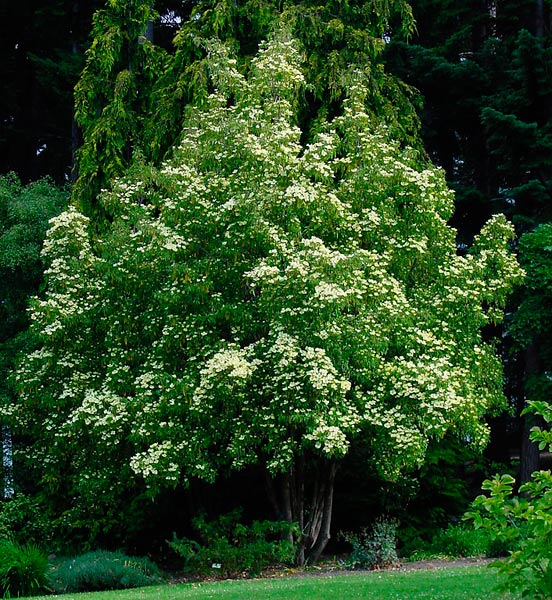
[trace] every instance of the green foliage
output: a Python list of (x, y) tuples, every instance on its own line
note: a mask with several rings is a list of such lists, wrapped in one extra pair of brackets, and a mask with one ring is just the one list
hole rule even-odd
[[(371, 84), (367, 86), (366, 110), (379, 118), (385, 118), (396, 137), (412, 144), (417, 143), (418, 120), (413, 105), (417, 101), (414, 92), (383, 71), (381, 57), (384, 44), (382, 37), (392, 28), (407, 35), (414, 27), (410, 6), (406, 0), (384, 0), (337, 2), (321, 5), (311, 0), (304, 3), (249, 0), (242, 2), (203, 0), (194, 4), (190, 18), (185, 18), (174, 41), (176, 53), (170, 54), (143, 37), (147, 23), (157, 17), (150, 0), (110, 1), (95, 14), (91, 46), (87, 54), (87, 63), (76, 89), (76, 119), (83, 131), (83, 144), (78, 153), (78, 176), (73, 195), (87, 215), (91, 204), (96, 210), (95, 197), (100, 189), (106, 187), (132, 163), (133, 156), (144, 156), (157, 165), (181, 138), (184, 115), (187, 105), (205, 102), (212, 89), (209, 73), (208, 54), (212, 39), (219, 39), (235, 51), (240, 72), (246, 71), (261, 42), (282, 26), (286, 27), (300, 42), (306, 57), (305, 66), (309, 94), (303, 95), (301, 117), (305, 130), (316, 129), (328, 114), (333, 114), (345, 97), (355, 69), (364, 71)], [(401, 111), (394, 109), (400, 103)]]
[(415, 551), (409, 554), (409, 560), (420, 560), (430, 558), (490, 557), (503, 556), (512, 548), (511, 544), (498, 541), (489, 532), (462, 524), (455, 524), (441, 530), (435, 534), (429, 543), (420, 543)]
[[(541, 347), (542, 360), (545, 365), (549, 364), (552, 357), (552, 346), (549, 341), (552, 330), (552, 223), (547, 223), (539, 226), (533, 231), (522, 236), (519, 243), (519, 251), (520, 261), (527, 275), (526, 280), (527, 291), (523, 298), (512, 324), (512, 334), (521, 347), (525, 348), (532, 342), (537, 341)], [(550, 381), (545, 372), (538, 373), (540, 384), (543, 388), (540, 394), (531, 396), (534, 400), (545, 399), (550, 396)]]
[[(490, 495), (486, 496), (481, 495), (474, 501), (471, 511), (467, 513), (466, 518), (473, 520), (475, 527), (484, 529), (490, 532), (499, 540), (516, 546), (508, 558), (493, 564), (506, 578), (504, 588), (520, 591), (524, 597), (543, 599), (551, 598), (552, 592), (552, 475), (550, 471), (538, 471), (533, 474), (532, 480), (520, 486), (518, 495), (514, 495), (515, 479), (509, 475), (497, 475), (493, 479), (485, 481), (482, 487)], [(541, 402), (530, 402), (526, 410), (541, 415), (547, 423), (552, 423), (552, 410), (549, 403)], [(550, 432), (536, 427), (530, 436), (542, 448), (551, 447), (552, 437)]]
[(28, 496), (21, 494), (14, 495), (14, 497), (0, 501), (0, 537), (9, 539), (23, 545), (28, 544), (43, 545), (51, 539), (51, 524), (36, 500)]
[(46, 591), (48, 580), (48, 559), (44, 552), (34, 545), (21, 545), (16, 542), (6, 539), (0, 539), (0, 591), (4, 597), (25, 596), (34, 595)]
[(119, 552), (95, 551), (74, 558), (58, 561), (51, 573), (51, 589), (57, 594), (134, 588), (158, 584), (163, 581), (160, 571), (152, 561), (145, 557), (131, 557)]
[(237, 510), (207, 522), (204, 514), (193, 519), (193, 524), (200, 537), (200, 543), (190, 539), (173, 537), (170, 546), (184, 561), (184, 567), (187, 572), (203, 575), (209, 574), (226, 577), (245, 572), (249, 575), (257, 575), (266, 567), (292, 563), (294, 559), (294, 547), (290, 540), (295, 527), (286, 522), (254, 521), (249, 527), (240, 523), (241, 511)]
[(373, 524), (371, 528), (364, 528), (358, 533), (345, 532), (341, 534), (342, 539), (349, 543), (353, 548), (346, 561), (346, 566), (351, 569), (362, 568), (379, 569), (391, 567), (399, 563), (396, 546), (396, 531), (398, 523), (392, 520), (380, 518)]
[(77, 153), (78, 177), (73, 190), (73, 196), (87, 208), (101, 188), (106, 186), (128, 167), (134, 151), (140, 148), (141, 136), (141, 121), (147, 111), (153, 86), (163, 69), (165, 52), (145, 37), (148, 23), (157, 17), (150, 0), (108, 1), (105, 7), (95, 13), (93, 21), (92, 43), (87, 52), (86, 65), (75, 88), (75, 120), (82, 129), (83, 143)]
[(551, 176), (549, 166), (552, 153), (552, 133), (548, 123), (547, 108), (552, 92), (552, 75), (549, 67), (552, 54), (550, 39), (545, 40), (522, 28), (512, 42), (509, 65), (504, 74), (502, 83), (481, 112), (481, 120), (487, 135), (489, 151), (502, 196), (513, 199), (512, 210), (517, 227), (520, 232), (528, 231), (537, 224), (550, 220), (550, 184)]
[(341, 115), (321, 125), (312, 143), (305, 144), (297, 124), (297, 97), (305, 85), (297, 43), (284, 32), (260, 47), (247, 78), (238, 72), (235, 59), (220, 44), (212, 44), (209, 68), (214, 91), (202, 107), (188, 109), (181, 143), (160, 169), (139, 166), (99, 199), (113, 218), (98, 240), (88, 219), (73, 206), (53, 222), (43, 252), (49, 262), (47, 294), (34, 302), (32, 316), (43, 347), (25, 357), (15, 378), (18, 394), (11, 421), (34, 439), (27, 455), (55, 491), (67, 484), (83, 514), (107, 488), (110, 494), (140, 476), (152, 489), (188, 483), (193, 476), (212, 482), (219, 473), (263, 463), (274, 476), (289, 470), (299, 458), (335, 462), (347, 453), (352, 439), (359, 438), (369, 447), (371, 460), (389, 480), (422, 464), (429, 441), (451, 432), (469, 436), (476, 447), (485, 444), (487, 432), (482, 415), (503, 400), (501, 367), (493, 345), (482, 340), (481, 328), (500, 319), (506, 297), (521, 273), (507, 246), (513, 229), (498, 215), (485, 226), (467, 256), (457, 256), (454, 230), (447, 226), (453, 203), (441, 172), (428, 164), (419, 153), (394, 141), (386, 125), (367, 114), (365, 106), (370, 80), (357, 71)]
[[(550, 171), (552, 144), (549, 114), (552, 85), (551, 57), (552, 41), (550, 30), (540, 31), (536, 23), (538, 2), (502, 1), (491, 7), (488, 3), (470, 0), (460, 3), (454, 0), (412, 0), (411, 4), (418, 29), (410, 44), (395, 40), (388, 46), (386, 68), (420, 91), (424, 99), (422, 130), (425, 146), (434, 162), (446, 168), (448, 182), (457, 193), (454, 223), (459, 227), (460, 239), (468, 243), (477, 227), (492, 213), (501, 210), (511, 217), (519, 232), (526, 232), (551, 218)], [(550, 18), (550, 7), (544, 3), (545, 21)]]
[[(529, 413), (535, 413), (542, 416), (546, 422), (551, 423), (551, 416), (547, 408), (552, 394), (552, 377), (550, 367), (552, 363), (552, 223), (545, 223), (522, 236), (519, 243), (519, 253), (520, 261), (526, 272), (526, 286), (519, 298), (519, 306), (512, 319), (510, 330), (515, 343), (515, 350), (523, 351), (526, 357), (526, 364), (523, 397), (533, 405), (532, 411), (524, 412), (527, 431), (535, 425), (542, 424), (543, 420)], [(541, 451), (550, 443), (551, 439), (545, 432), (541, 432), (539, 443)], [(523, 473), (523, 477), (528, 478), (530, 473)], [(536, 463), (530, 470), (538, 468)]]
[(68, 196), (67, 190), (56, 186), (47, 178), (23, 186), (15, 174), (0, 175), (0, 344), (17, 333), (27, 324), (26, 305), (29, 295), (35, 293), (42, 279), (42, 262), (40, 254), (43, 241), (49, 226), (49, 220), (60, 213), (67, 206)]
[[(13, 397), (13, 391), (9, 385), (9, 374), (14, 368), (17, 355), (22, 352), (30, 352), (36, 349), (36, 342), (28, 333), (29, 317), (27, 309), (30, 296), (37, 293), (43, 278), (43, 266), (40, 253), (50, 219), (58, 215), (67, 206), (68, 192), (65, 188), (55, 186), (50, 180), (44, 179), (23, 186), (15, 174), (0, 175), (0, 424), (5, 427), (10, 410), (9, 406)], [(17, 499), (11, 507), (20, 506)], [(23, 537), (25, 541), (33, 541), (33, 535), (27, 539)], [(2, 437), (7, 432), (3, 429)]]
[(407, 556), (427, 543), (453, 520), (461, 518), (473, 499), (472, 482), (487, 475), (488, 469), (480, 452), (455, 435), (448, 435), (441, 439), (432, 441), (428, 448), (424, 464), (411, 479), (409, 488), (405, 482), (400, 487), (402, 493), (397, 502), (397, 507), (390, 509), (400, 522), (398, 533), (400, 553)]
[(30, 296), (37, 293), (43, 277), (43, 267), (40, 252), (48, 227), (49, 220), (60, 213), (67, 206), (68, 196), (67, 190), (56, 186), (50, 180), (45, 179), (23, 186), (15, 174), (0, 175), (0, 403), (4, 405), (10, 393), (7, 384), (9, 371), (13, 368), (14, 358), (20, 350), (30, 350), (29, 338), (22, 333), (29, 325), (27, 306)]
[[(190, 20), (184, 23), (175, 39), (176, 53), (154, 94), (155, 102), (151, 122), (157, 126), (166, 124), (165, 140), (175, 141), (175, 132), (168, 134), (175, 121), (181, 123), (182, 100), (204, 101), (210, 90), (205, 58), (206, 41), (212, 38), (219, 38), (236, 50), (241, 63), (248, 65), (261, 43), (283, 24), (298, 41), (305, 56), (305, 75), (308, 92), (302, 114), (305, 130), (315, 127), (338, 107), (347, 94), (353, 71), (358, 68), (365, 72), (371, 83), (367, 96), (366, 110), (380, 118), (386, 118), (390, 126), (396, 127), (396, 136), (414, 143), (418, 127), (417, 119), (412, 104), (417, 101), (413, 92), (383, 71), (381, 57), (384, 44), (382, 37), (392, 28), (407, 36), (415, 28), (409, 3), (403, 0), (374, 0), (370, 2), (353, 1), (348, 3), (330, 2), (324, 5), (310, 0), (302, 3), (247, 0), (240, 3), (204, 1), (198, 3)], [(146, 128), (146, 136), (152, 139), (151, 128)], [(396, 112), (395, 105), (400, 101), (402, 110)]]

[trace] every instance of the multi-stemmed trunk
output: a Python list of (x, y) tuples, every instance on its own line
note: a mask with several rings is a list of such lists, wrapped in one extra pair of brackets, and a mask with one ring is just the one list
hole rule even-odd
[(289, 470), (274, 480), (267, 474), (267, 489), (271, 503), (277, 517), (291, 523), (297, 524), (299, 532), (297, 536), (290, 534), (290, 540), (294, 545), (296, 552), (296, 560), (298, 567), (316, 563), (329, 541), (333, 504), (334, 483), (337, 466), (337, 462), (313, 458), (309, 462), (303, 454)]

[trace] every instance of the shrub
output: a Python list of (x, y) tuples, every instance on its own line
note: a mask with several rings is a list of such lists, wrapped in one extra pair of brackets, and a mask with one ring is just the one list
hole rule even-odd
[(353, 569), (358, 568), (363, 568), (378, 569), (388, 567), (399, 563), (396, 547), (396, 536), (397, 522), (393, 520), (389, 520), (384, 518), (379, 518), (370, 529), (366, 528), (362, 528), (358, 534), (354, 533), (343, 533), (339, 536), (353, 546), (353, 549), (346, 561), (346, 566)]
[[(482, 488), (490, 494), (478, 496), (472, 504), (472, 510), (466, 514), (466, 519), (471, 519), (476, 527), (486, 530), (500, 543), (515, 545), (507, 558), (492, 563), (505, 577), (504, 589), (521, 592), (522, 596), (545, 600), (552, 598), (552, 473), (548, 471), (538, 471), (532, 474), (532, 480), (520, 486), (518, 497), (513, 494), (515, 479), (509, 475), (498, 475), (484, 482)], [(552, 404), (542, 401), (530, 401), (524, 412), (532, 412), (541, 416), (548, 425), (552, 424)], [(531, 439), (539, 444), (539, 450), (552, 450), (552, 430), (534, 427), (531, 434)]]
[(490, 496), (479, 496), (472, 505), (472, 510), (465, 515), (473, 521), (476, 527), (484, 529), (494, 536), (498, 543), (515, 544), (515, 548), (507, 558), (492, 563), (502, 574), (506, 575), (504, 589), (521, 592), (524, 597), (546, 600), (552, 597), (552, 475), (549, 470), (533, 473), (533, 480), (520, 487), (521, 496), (513, 496), (514, 478), (508, 475), (497, 476), (484, 482), (483, 489), (489, 492)]
[(438, 554), (454, 558), (463, 557), (475, 557), (486, 556), (489, 549), (490, 537), (483, 532), (464, 525), (450, 525), (445, 529), (440, 531), (434, 537), (431, 545), (433, 550)]
[(262, 569), (272, 565), (292, 562), (294, 558), (294, 548), (288, 538), (294, 527), (287, 522), (255, 521), (249, 526), (240, 523), (241, 511), (235, 510), (212, 521), (206, 521), (205, 515), (201, 515), (193, 520), (193, 524), (198, 533), (202, 543), (187, 538), (179, 539), (175, 534), (169, 546), (184, 560), (184, 570), (201, 575), (212, 574), (230, 576), (243, 571), (251, 575), (258, 574)]
[(147, 558), (130, 557), (120, 552), (95, 551), (73, 558), (64, 560), (58, 563), (53, 570), (52, 577), (52, 586), (54, 593), (82, 592), (134, 588), (151, 585), (162, 582), (161, 574), (157, 566)]
[(0, 590), (3, 597), (24, 596), (34, 595), (46, 590), (48, 578), (48, 558), (36, 545), (21, 545), (16, 542), (4, 538), (0, 542)]
[(0, 536), (12, 540), (21, 544), (32, 544), (36, 545), (41, 544), (50, 539), (51, 535), (51, 526), (43, 511), (34, 500), (22, 494), (19, 494), (9, 499), (0, 500)]
[(465, 524), (450, 525), (445, 529), (441, 530), (434, 535), (430, 542), (422, 543), (409, 555), (409, 560), (420, 560), (432, 558), (456, 558), (479, 557), (496, 557), (506, 555), (512, 547), (511, 543), (498, 540), (486, 530), (476, 529)]

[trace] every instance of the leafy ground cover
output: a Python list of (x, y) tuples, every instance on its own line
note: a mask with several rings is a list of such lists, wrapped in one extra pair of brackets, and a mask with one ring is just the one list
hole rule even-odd
[(495, 571), (481, 566), (400, 571), (360, 573), (354, 572), (335, 574), (331, 573), (320, 576), (284, 577), (280, 578), (193, 583), (159, 586), (129, 590), (63, 596), (64, 600), (78, 599), (83, 600), (175, 600), (244, 600), (298, 600), (302, 599), (317, 600), (335, 599), (344, 600), (392, 600), (402, 599), (415, 600), (514, 600), (517, 596), (503, 595), (495, 591), (499, 576)]

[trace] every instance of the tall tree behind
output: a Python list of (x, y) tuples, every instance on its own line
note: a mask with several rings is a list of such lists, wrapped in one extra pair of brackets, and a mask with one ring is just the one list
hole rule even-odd
[(0, 98), (0, 168), (2, 172), (15, 171), (25, 182), (47, 174), (59, 181), (66, 179), (71, 169), (71, 152), (73, 89), (83, 65), (82, 50), (88, 35), (93, 11), (98, 7), (100, 1), (56, 0), (47, 3), (31, 0), (27, 2), (3, 2), (0, 6), (0, 70), (2, 74), (3, 88)]
[[(483, 220), (496, 211), (506, 212), (514, 221), (519, 235), (552, 218), (552, 84), (550, 20), (550, 8), (537, 0), (493, 0), (462, 2), (454, 0), (413, 0), (412, 5), (418, 24), (418, 34), (413, 44), (399, 43), (391, 45), (387, 56), (393, 71), (423, 92), (425, 107), (422, 114), (424, 138), (433, 160), (446, 169), (448, 181), (457, 192), (455, 223), (460, 229), (460, 243), (468, 242)], [(524, 355), (509, 364), (525, 372), (521, 379), (511, 372), (510, 381), (519, 380), (519, 387), (512, 386), (512, 397), (522, 408), (527, 391), (522, 383), (543, 369), (538, 340), (525, 345)], [(521, 479), (525, 480), (537, 465), (538, 455), (528, 438), (529, 422), (523, 428)], [(523, 298), (534, 293), (528, 289)]]
[[(87, 63), (76, 89), (76, 118), (83, 131), (83, 144), (78, 153), (78, 175), (74, 192), (75, 199), (82, 205), (96, 206), (94, 199), (101, 188), (105, 187), (130, 164), (133, 156), (141, 156), (158, 164), (180, 136), (186, 106), (202, 101), (210, 91), (205, 60), (210, 40), (217, 37), (236, 50), (240, 68), (246, 69), (261, 40), (267, 37), (281, 14), (285, 15), (295, 36), (300, 40), (307, 58), (309, 90), (304, 99), (302, 118), (307, 130), (316, 129), (318, 120), (335, 114), (351, 80), (351, 66), (359, 66), (371, 75), (370, 96), (365, 103), (372, 113), (386, 117), (400, 139), (415, 143), (417, 139), (418, 121), (412, 104), (414, 97), (409, 89), (383, 71), (381, 53), (384, 46), (383, 37), (394, 28), (407, 36), (413, 26), (410, 7), (406, 0), (375, 0), (343, 4), (331, 1), (321, 6), (311, 1), (303, 3), (248, 0), (240, 3), (208, 0), (181, 4), (177, 11), (170, 2), (156, 3), (164, 18), (174, 13), (181, 17), (181, 27), (176, 36), (174, 55), (144, 37), (148, 23), (158, 17), (149, 0), (110, 0), (94, 17), (93, 40), (87, 56)], [(392, 108), (399, 102), (404, 106), (400, 114)]]
[[(53, 185), (51, 181), (44, 179), (23, 187), (15, 175), (0, 176), (0, 406), (6, 406), (12, 400), (12, 392), (8, 385), (9, 375), (14, 366), (17, 355), (22, 352), (30, 352), (36, 348), (36, 343), (28, 333), (29, 319), (27, 308), (29, 297), (37, 293), (43, 279), (43, 270), (40, 252), (51, 218), (58, 215), (66, 206), (68, 198), (68, 190)], [(10, 472), (12, 465), (10, 453), (11, 439), (10, 429), (6, 424), (6, 414), (0, 418), (2, 443), (3, 483), (4, 494), (8, 495), (14, 484)], [(17, 485), (22, 483), (18, 477)]]
[(93, 19), (92, 43), (87, 53), (87, 62), (80, 79), (75, 89), (76, 121), (82, 130), (83, 142), (77, 153), (78, 161), (78, 176), (75, 183), (74, 196), (82, 205), (92, 202), (98, 192), (128, 167), (134, 150), (140, 146), (140, 122), (147, 110), (154, 82), (164, 67), (165, 53), (147, 37), (148, 26), (157, 16), (149, 0), (118, 1), (110, 0), (103, 9), (96, 12)]
[[(194, 8), (192, 17), (184, 23), (175, 40), (176, 55), (154, 90), (151, 118), (146, 129), (147, 145), (156, 161), (161, 159), (180, 134), (184, 106), (192, 102), (200, 102), (209, 91), (205, 60), (208, 39), (218, 38), (236, 50), (241, 68), (246, 68), (258, 48), (259, 42), (267, 37), (281, 15), (288, 21), (292, 34), (300, 41), (307, 60), (306, 74), (308, 86), (300, 119), (308, 135), (316, 130), (318, 121), (337, 114), (351, 82), (351, 69), (359, 67), (371, 75), (370, 93), (365, 106), (372, 114), (387, 118), (397, 137), (412, 144), (417, 143), (418, 123), (413, 105), (416, 99), (410, 90), (394, 77), (384, 72), (381, 56), (386, 36), (397, 31), (408, 38), (414, 27), (410, 5), (406, 0), (371, 0), (367, 2), (356, 0), (346, 3), (330, 0), (322, 4), (311, 0), (302, 3), (248, 0), (241, 2), (202, 0)], [(403, 111), (397, 112), (392, 106), (400, 103)]]

